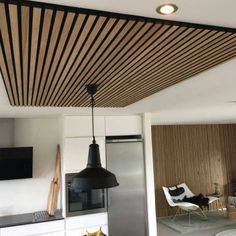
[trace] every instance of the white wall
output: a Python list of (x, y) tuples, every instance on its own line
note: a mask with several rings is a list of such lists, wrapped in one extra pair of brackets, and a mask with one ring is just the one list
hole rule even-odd
[(1, 191), (0, 198), (0, 216), (5, 215), (18, 214), (37, 211), (46, 210), (50, 184), (54, 174), (55, 166), (56, 147), (59, 142), (59, 130), (58, 119), (24, 119), (15, 119), (15, 146), (33, 146), (34, 149), (33, 154), (33, 179), (24, 179), (0, 181), (0, 187)]
[(14, 145), (14, 118), (0, 118), (0, 147), (10, 147)]

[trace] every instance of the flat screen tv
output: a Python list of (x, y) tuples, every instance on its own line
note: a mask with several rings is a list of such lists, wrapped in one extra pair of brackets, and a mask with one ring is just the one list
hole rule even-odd
[(21, 178), (32, 178), (33, 170), (32, 172), (33, 158), (33, 147), (12, 147), (10, 148), (0, 148), (0, 180), (23, 179)]

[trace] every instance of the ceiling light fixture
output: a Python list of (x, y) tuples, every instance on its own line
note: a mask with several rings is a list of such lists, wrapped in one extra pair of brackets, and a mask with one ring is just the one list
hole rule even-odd
[(178, 7), (174, 4), (163, 4), (156, 8), (157, 13), (164, 15), (169, 15), (175, 13), (178, 9)]
[(101, 189), (114, 187), (119, 185), (114, 174), (103, 168), (102, 169), (100, 157), (99, 146), (96, 142), (94, 132), (94, 96), (97, 91), (97, 85), (95, 84), (90, 84), (86, 86), (87, 91), (91, 96), (92, 118), (92, 135), (93, 139), (92, 144), (89, 145), (89, 149), (87, 167), (73, 177), (71, 184), (71, 188), (76, 191), (76, 190), (83, 189)]

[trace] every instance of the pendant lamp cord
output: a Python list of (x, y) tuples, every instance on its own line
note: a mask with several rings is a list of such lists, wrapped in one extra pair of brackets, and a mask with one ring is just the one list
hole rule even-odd
[(93, 143), (94, 145), (96, 143), (95, 139), (94, 130), (94, 99), (93, 95), (91, 95), (91, 99), (92, 113), (92, 129)]

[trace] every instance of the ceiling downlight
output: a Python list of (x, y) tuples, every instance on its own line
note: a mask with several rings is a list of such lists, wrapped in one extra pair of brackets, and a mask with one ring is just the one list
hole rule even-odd
[(167, 4), (163, 4), (156, 8), (158, 9), (156, 9), (157, 13), (158, 13), (162, 15), (169, 15), (175, 13), (178, 9), (178, 7), (174, 4), (169, 3)]

